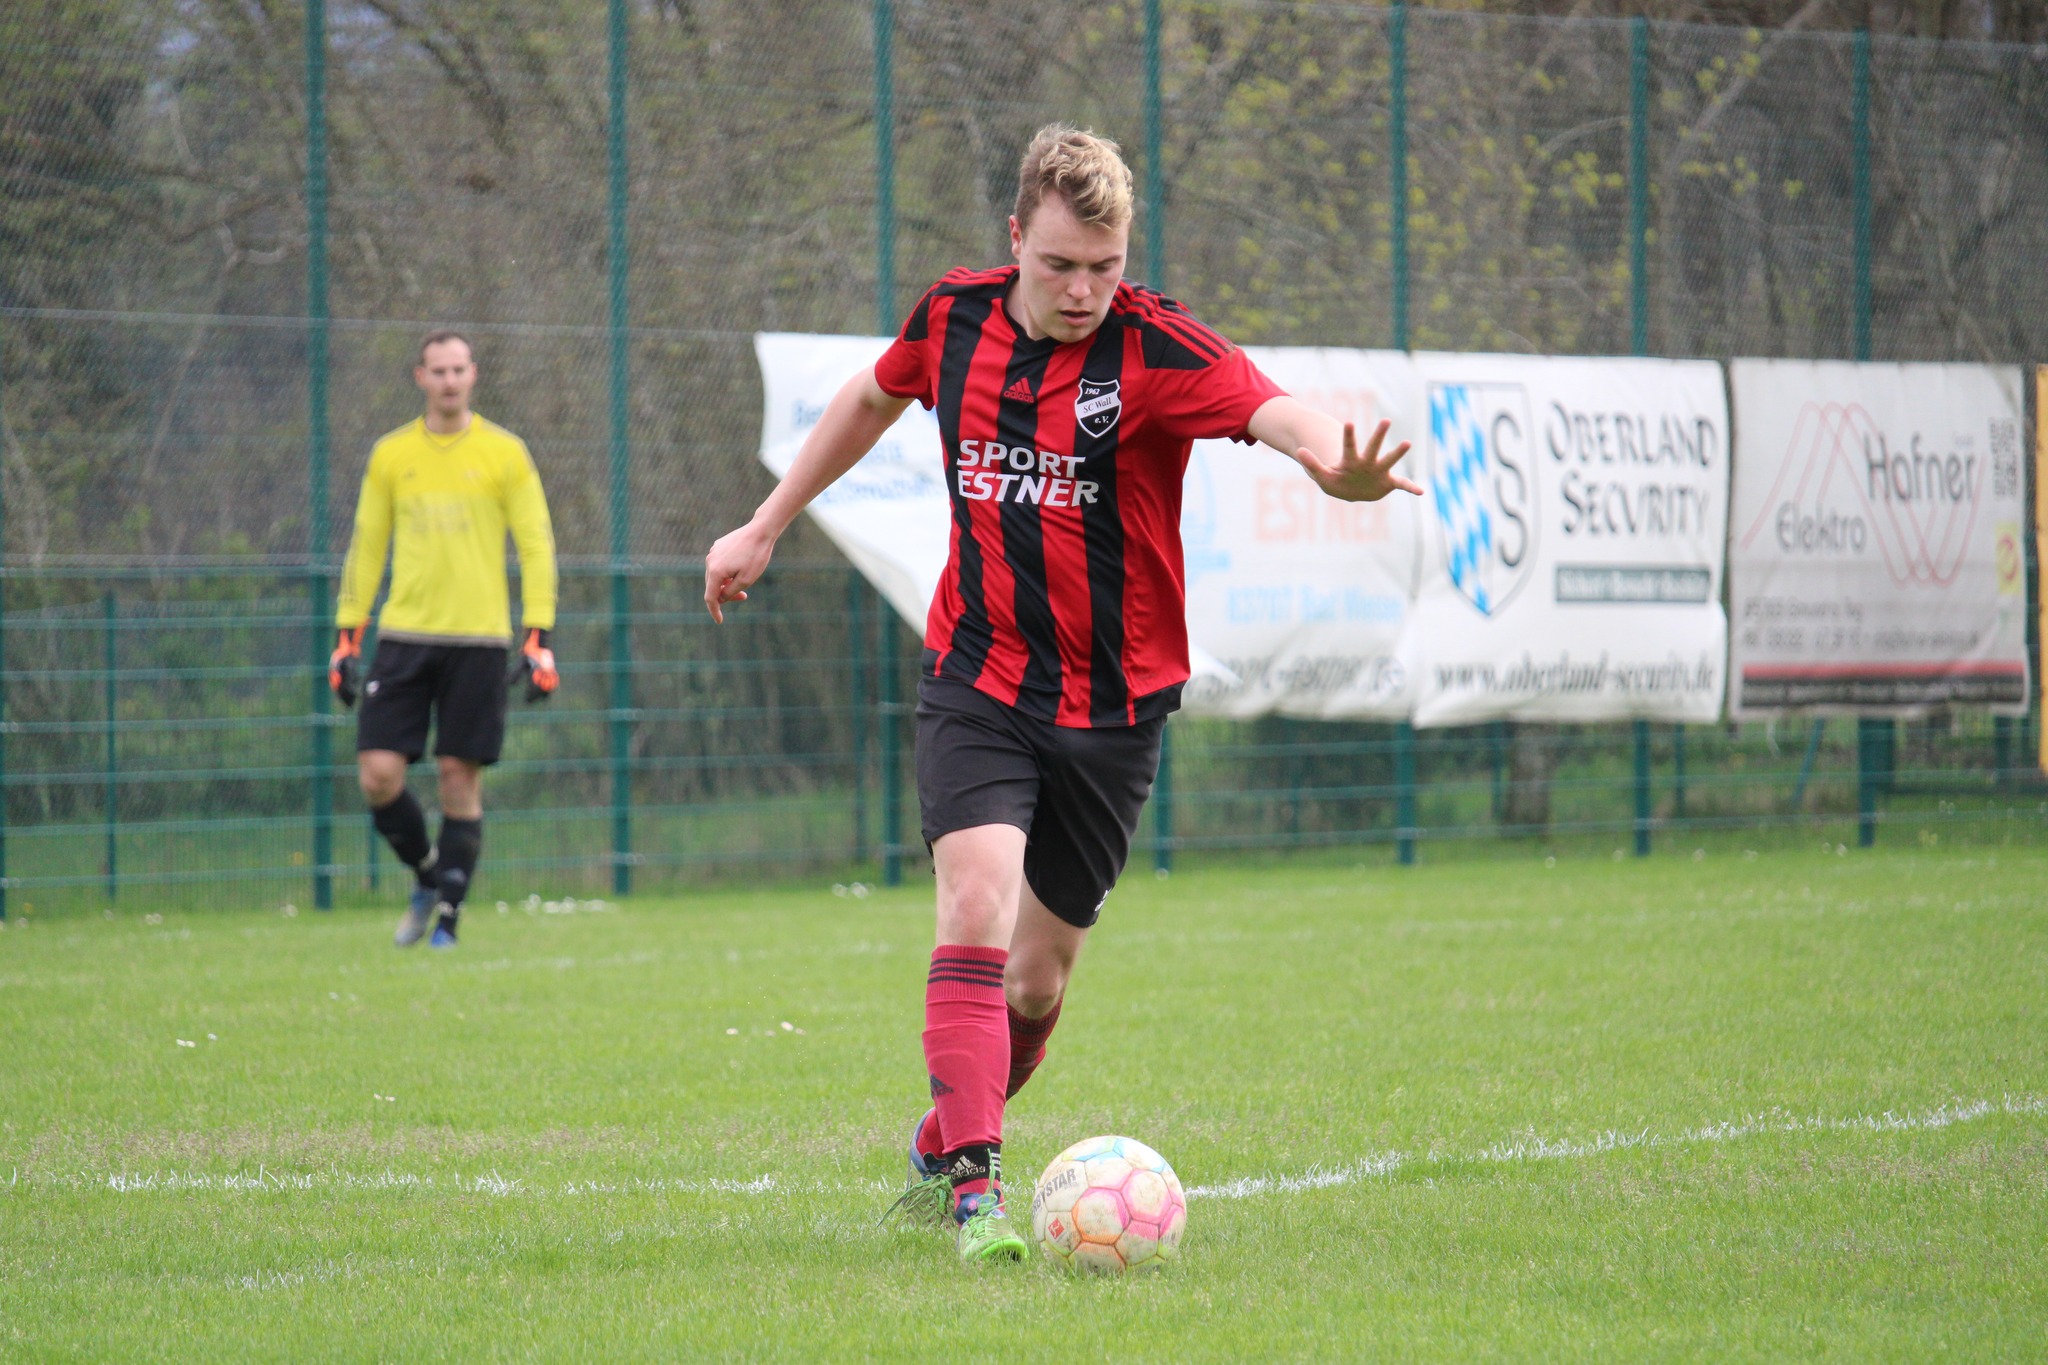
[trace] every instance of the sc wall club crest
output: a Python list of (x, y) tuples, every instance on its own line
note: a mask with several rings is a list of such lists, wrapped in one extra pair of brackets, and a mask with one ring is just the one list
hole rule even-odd
[(1075, 406), (1076, 418), (1079, 425), (1088, 435), (1097, 439), (1105, 437), (1117, 424), (1121, 410), (1120, 381), (1096, 382), (1083, 378), (1080, 382)]
[(1520, 384), (1432, 383), (1429, 388), (1431, 497), (1449, 575), (1462, 596), (1482, 615), (1490, 617), (1502, 612), (1533, 576), (1538, 525), (1537, 466), (1530, 440), (1532, 429), (1527, 392)]

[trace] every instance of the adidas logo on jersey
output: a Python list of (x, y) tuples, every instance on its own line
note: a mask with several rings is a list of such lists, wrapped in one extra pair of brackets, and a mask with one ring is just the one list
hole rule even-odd
[(1036, 397), (1026, 377), (1021, 376), (1002, 393), (1001, 397), (1005, 400), (1035, 403)]

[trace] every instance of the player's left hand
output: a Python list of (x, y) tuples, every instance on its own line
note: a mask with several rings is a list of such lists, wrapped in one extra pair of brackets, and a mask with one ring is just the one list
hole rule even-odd
[(528, 631), (507, 681), (509, 686), (516, 686), (523, 680), (526, 687), (526, 700), (530, 703), (541, 702), (553, 695), (559, 685), (559, 674), (554, 653), (551, 647), (551, 634), (548, 630), (536, 628)]
[(1294, 459), (1327, 495), (1353, 503), (1377, 501), (1397, 490), (1419, 495), (1424, 491), (1420, 485), (1395, 473), (1394, 466), (1411, 450), (1410, 442), (1403, 441), (1383, 454), (1381, 449), (1392, 423), (1379, 421), (1362, 451), (1357, 445), (1354, 424), (1344, 423), (1340, 457), (1336, 466), (1325, 465), (1313, 450), (1303, 447), (1294, 451)]

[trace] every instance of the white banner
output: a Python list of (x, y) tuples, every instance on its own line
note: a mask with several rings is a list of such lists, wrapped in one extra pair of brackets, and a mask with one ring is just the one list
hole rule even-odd
[(1729, 367), (1740, 428), (1730, 543), (1733, 713), (1747, 716), (1799, 709), (1830, 713), (1910, 715), (1940, 704), (1979, 703), (2013, 715), (2025, 711), (2027, 695), (2021, 444), (2021, 375), (2014, 367), (1738, 360)]
[[(1190, 637), (1224, 666), (1190, 683), (1183, 700), (1194, 713), (1243, 717), (1275, 712), (1307, 718), (1407, 719), (1414, 703), (1414, 673), (1401, 648), (1423, 560), (1424, 501), (1399, 492), (1375, 504), (1347, 504), (1325, 496), (1291, 459), (1267, 447), (1215, 440), (1195, 442), (1186, 481), (1182, 517)], [(1246, 347), (1247, 356), (1284, 389), (1307, 404), (1356, 424), (1362, 439), (1380, 419), (1393, 421), (1392, 441), (1416, 434), (1420, 413), (1414, 363), (1403, 353), (1311, 348)], [(1411, 453), (1401, 468), (1411, 475), (1420, 455)]]
[[(1185, 700), (1194, 713), (1400, 719), (1445, 726), (1501, 718), (1714, 720), (1720, 712), (1727, 631), (1719, 600), (1726, 530), (1727, 412), (1719, 368), (1711, 363), (1445, 355), (1296, 348), (1246, 348), (1259, 366), (1301, 399), (1364, 428), (1384, 417), (1417, 446), (1404, 468), (1432, 491), (1361, 507), (1329, 501), (1280, 453), (1225, 441), (1197, 442), (1189, 466), (1182, 517), (1194, 672)], [(914, 405), (865, 458), (810, 508), (823, 530), (919, 632), (946, 559), (950, 524), (937, 426), (931, 414)], [(763, 333), (756, 342), (766, 389), (762, 459), (779, 477), (838, 386), (881, 354), (887, 339)]]
[[(836, 482), (809, 507), (814, 520), (922, 639), (929, 605), (946, 563), (951, 524), (937, 416), (914, 402), (855, 467)], [(765, 390), (761, 460), (779, 479), (787, 472), (804, 438), (821, 417), (826, 403), (851, 377), (874, 364), (890, 344), (891, 338), (763, 333), (754, 338)]]
[[(1421, 555), (1417, 500), (1402, 496), (1361, 508), (1325, 498), (1289, 459), (1266, 448), (1213, 440), (1195, 445), (1183, 510), (1193, 676), (1185, 698), (1190, 711), (1244, 716), (1279, 710), (1302, 716), (1406, 716), (1412, 700), (1410, 677), (1396, 659)], [(914, 403), (862, 461), (810, 506), (813, 519), (920, 635), (946, 559), (951, 526), (936, 417)], [(764, 383), (763, 463), (780, 478), (837, 388), (882, 355), (888, 338), (759, 333), (755, 343)], [(1401, 354), (1295, 348), (1247, 348), (1254, 362), (1303, 400), (1364, 425), (1388, 416), (1400, 431), (1412, 430), (1416, 409), (1412, 364)]]
[(1712, 362), (1423, 354), (1414, 357), (1425, 392), (1418, 467), (1426, 488), (1426, 563), (1408, 647), (1419, 668), (1416, 725), (1450, 726), (1507, 718), (1552, 721), (1659, 720), (1710, 723), (1720, 715), (1725, 681), (1726, 620), (1720, 599), (1728, 507), (1728, 412), (1720, 368)]

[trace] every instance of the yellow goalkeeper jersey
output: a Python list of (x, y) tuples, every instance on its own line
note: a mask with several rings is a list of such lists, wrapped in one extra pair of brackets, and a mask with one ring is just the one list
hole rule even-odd
[(524, 443), (516, 435), (474, 413), (466, 430), (449, 436), (432, 433), (419, 418), (377, 441), (363, 480), (336, 613), (337, 627), (349, 629), (367, 622), (382, 578), (387, 549), (392, 553), (391, 590), (380, 620), (380, 637), (421, 643), (509, 645), (512, 641), (504, 544), (509, 530), (520, 557), (524, 627), (551, 629), (555, 619), (557, 575), (551, 522), (540, 478)]

